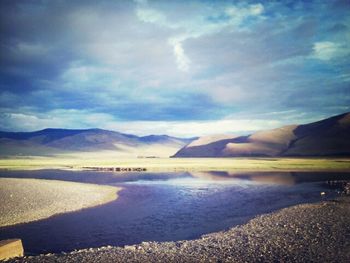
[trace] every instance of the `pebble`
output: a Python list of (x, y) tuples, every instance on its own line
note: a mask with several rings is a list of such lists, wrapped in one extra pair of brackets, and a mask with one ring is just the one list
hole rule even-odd
[(16, 262), (26, 262), (30, 263), (39, 262), (55, 262), (59, 263), (78, 262), (102, 262), (204, 262), (327, 262), (350, 262), (350, 241), (349, 237), (350, 229), (350, 196), (344, 196), (335, 201), (326, 201), (316, 204), (305, 204), (287, 208), (273, 213), (256, 217), (244, 225), (234, 227), (229, 230), (216, 233), (208, 234), (197, 240), (170, 242), (143, 242), (137, 245), (128, 245), (123, 248), (109, 246), (104, 249), (89, 249), (89, 252), (83, 251), (64, 254), (57, 254), (49, 257), (44, 255), (28, 258), (16, 259)]

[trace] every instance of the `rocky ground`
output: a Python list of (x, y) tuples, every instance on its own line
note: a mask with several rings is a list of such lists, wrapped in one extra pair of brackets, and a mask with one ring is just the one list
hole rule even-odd
[(42, 219), (60, 213), (75, 211), (80, 209), (94, 206), (108, 202), (116, 199), (119, 188), (107, 186), (50, 180), (31, 179), (0, 178), (0, 227)]
[(65, 254), (42, 255), (35, 257), (27, 257), (16, 260), (13, 262), (350, 262), (350, 197), (345, 196), (333, 201), (326, 201), (316, 204), (305, 204), (283, 209), (275, 213), (259, 216), (251, 220), (245, 225), (234, 227), (227, 231), (209, 234), (197, 240), (174, 242), (144, 242), (138, 245), (119, 247), (106, 247), (76, 251)]

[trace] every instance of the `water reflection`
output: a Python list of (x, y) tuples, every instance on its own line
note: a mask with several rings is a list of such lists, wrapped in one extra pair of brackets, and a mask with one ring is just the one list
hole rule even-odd
[[(234, 173), (225, 171), (180, 173), (119, 173), (80, 171), (40, 170), (42, 171), (1, 171), (0, 176), (7, 177), (33, 178), (50, 179), (113, 185), (124, 187), (118, 200), (105, 205), (72, 213), (64, 214), (35, 222), (9, 227), (0, 228), (0, 239), (20, 237), (23, 241), (26, 252), (35, 254), (40, 253), (68, 251), (76, 249), (109, 245), (117, 245), (133, 244), (148, 240), (162, 241), (187, 239), (196, 238), (203, 234), (222, 230), (244, 222), (257, 215), (300, 203), (315, 202), (336, 196), (336, 191), (326, 188), (322, 182), (332, 180), (345, 180), (350, 178), (350, 173)], [(321, 196), (320, 193), (325, 191), (327, 195)]]
[(73, 171), (67, 170), (47, 169), (42, 170), (22, 171), (0, 171), (0, 177), (25, 178), (45, 179), (52, 180), (58, 180), (89, 183), (112, 185), (118, 183), (130, 182), (137, 181), (151, 181), (168, 180), (176, 178), (188, 177), (191, 176), (187, 173), (150, 173), (128, 172), (108, 172), (86, 171)]
[(293, 185), (302, 183), (319, 182), (331, 181), (342, 180), (350, 180), (350, 172), (284, 172), (254, 172), (244, 173), (240, 172), (218, 171), (211, 171), (209, 172), (192, 172), (189, 174), (193, 177), (213, 181), (225, 181), (225, 182), (234, 180), (238, 181), (247, 180), (256, 183), (268, 184), (287, 185)]
[(251, 183), (266, 184), (289, 185), (293, 185), (297, 183), (296, 176), (291, 173), (245, 173), (247, 174), (241, 173), (237, 173), (221, 171), (213, 171), (209, 172), (191, 172), (190, 175), (195, 178), (211, 181), (228, 183), (229, 182), (237, 182), (241, 183), (247, 181)]
[(350, 180), (350, 172), (261, 172), (242, 172), (220, 171), (196, 172), (145, 173), (133, 172), (107, 172), (85, 171), (53, 170), (35, 170), (33, 171), (0, 171), (0, 177), (25, 178), (29, 178), (70, 181), (111, 185), (121, 183), (128, 183), (132, 182), (141, 183), (153, 183), (157, 184), (161, 183), (176, 184), (203, 184), (207, 183), (226, 184), (242, 183), (247, 184), (248, 182), (262, 184), (292, 185), (311, 182), (321, 182), (339, 180)]

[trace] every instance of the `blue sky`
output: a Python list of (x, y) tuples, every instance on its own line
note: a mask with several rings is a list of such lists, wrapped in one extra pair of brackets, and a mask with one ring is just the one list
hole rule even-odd
[(142, 135), (147, 134), (168, 134), (178, 136), (193, 136), (216, 133), (241, 134), (256, 130), (272, 128), (287, 124), (304, 123), (350, 111), (350, 1), (122, 1), (0, 1), (0, 130), (15, 131), (28, 131), (50, 127), (73, 128), (103, 128)]

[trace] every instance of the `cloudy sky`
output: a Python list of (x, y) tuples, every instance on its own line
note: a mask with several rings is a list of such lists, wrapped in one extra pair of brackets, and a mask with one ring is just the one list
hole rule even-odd
[(50, 127), (73, 128), (87, 128), (96, 127), (137, 134), (167, 134), (179, 136), (189, 136), (216, 133), (229, 133), (240, 134), (260, 129), (266, 129), (294, 123), (304, 123), (344, 112), (350, 111), (350, 4), (349, 0), (339, 1), (160, 1), (64, 1), (29, 1), (1, 0), (0, 8), (0, 130), (15, 131), (29, 131)]

